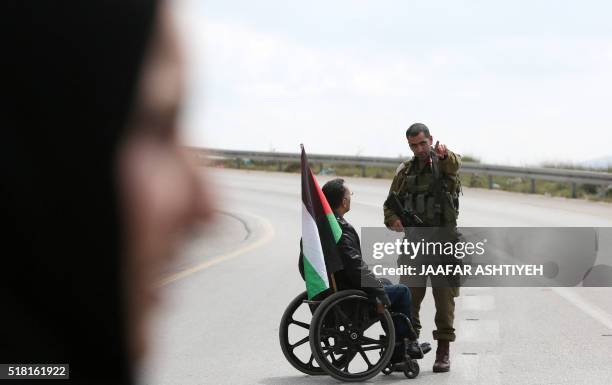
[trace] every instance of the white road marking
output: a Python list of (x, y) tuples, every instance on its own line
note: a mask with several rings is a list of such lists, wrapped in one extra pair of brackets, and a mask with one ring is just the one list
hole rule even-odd
[(612, 316), (597, 306), (589, 303), (573, 291), (578, 288), (557, 287), (553, 287), (552, 290), (582, 311), (600, 323), (605, 327), (612, 330)]
[(490, 311), (495, 309), (495, 301), (494, 296), (490, 295), (479, 295), (475, 296), (466, 296), (462, 298), (461, 310), (472, 311)]
[(263, 230), (262, 236), (258, 239), (251, 243), (225, 254), (214, 257), (210, 260), (201, 263), (197, 265), (179, 272), (170, 275), (161, 280), (156, 287), (161, 287), (176, 281), (192, 274), (220, 263), (234, 258), (240, 255), (258, 248), (264, 245), (274, 238), (274, 229), (270, 221), (265, 218), (250, 213), (246, 215), (256, 218), (262, 224)]
[[(452, 371), (455, 375), (453, 382), (470, 384), (484, 382), (492, 385), (501, 384), (499, 355), (493, 352), (483, 350), (480, 344), (498, 344), (500, 340), (500, 321), (496, 319), (482, 319), (483, 315), (477, 312), (491, 312), (495, 310), (495, 296), (487, 294), (491, 288), (477, 287), (467, 287), (462, 289), (461, 295), (457, 299), (457, 308), (456, 329), (458, 345), (451, 349)], [(468, 313), (470, 318), (465, 318)]]
[(468, 342), (482, 342), (493, 343), (500, 340), (500, 324), (498, 320), (491, 320), (481, 319), (477, 321), (462, 321), (456, 326), (457, 340)]

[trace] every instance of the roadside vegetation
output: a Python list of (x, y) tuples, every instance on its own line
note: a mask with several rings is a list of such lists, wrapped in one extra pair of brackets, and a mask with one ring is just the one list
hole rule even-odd
[[(500, 176), (493, 176), (491, 181), (493, 189), (521, 193), (531, 193), (534, 187), (536, 194), (572, 198), (572, 184), (542, 180), (536, 180), (532, 186), (532, 179)], [(352, 177), (363, 177), (381, 179), (392, 179), (395, 174), (395, 169), (384, 167), (363, 167), (352, 164), (331, 164), (311, 163), (313, 173), (320, 175), (332, 175)], [(209, 162), (215, 167), (266, 171), (300, 173), (300, 162), (253, 161), (246, 159), (220, 159)], [(612, 202), (612, 186), (607, 188), (589, 184), (578, 184), (576, 188), (576, 197), (584, 199), (598, 201)], [(489, 188), (489, 176), (467, 173), (460, 173), (461, 185), (472, 188)], [(607, 169), (594, 169), (568, 164), (545, 164), (541, 167), (564, 169), (572, 169), (605, 172), (612, 172), (612, 166)], [(467, 155), (462, 157), (463, 162), (481, 162), (478, 158)]]

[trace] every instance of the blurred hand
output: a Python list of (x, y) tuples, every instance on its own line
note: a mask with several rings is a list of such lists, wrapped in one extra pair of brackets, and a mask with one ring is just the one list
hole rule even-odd
[(376, 310), (377, 314), (384, 314), (385, 310), (386, 309), (384, 304), (380, 303), (377, 303), (376, 306)]

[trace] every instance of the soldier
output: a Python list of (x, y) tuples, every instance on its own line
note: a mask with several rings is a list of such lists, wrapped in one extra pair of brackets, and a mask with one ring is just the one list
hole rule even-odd
[[(461, 163), (460, 156), (448, 150), (446, 146), (438, 142), (432, 147), (433, 139), (426, 125), (416, 122), (407, 129), (406, 135), (409, 146), (414, 155), (413, 159), (403, 162), (397, 169), (390, 190), (398, 194), (405, 207), (411, 210), (422, 220), (422, 224), (413, 223), (408, 226), (442, 227), (456, 234), (458, 210), (458, 195), (460, 191), (458, 172)], [(430, 276), (436, 309), (435, 322), (437, 328), (433, 332), (434, 339), (438, 341), (435, 362), (433, 368), (433, 372), (446, 372), (450, 370), (449, 343), (456, 338), (453, 326), (455, 305), (455, 299), (459, 294), (458, 284), (436, 284)], [(421, 304), (426, 293), (427, 277), (416, 277), (401, 276), (400, 282), (410, 287), (413, 301), (411, 311), (418, 336), (421, 328), (419, 313)], [(405, 231), (399, 216), (385, 205), (384, 210), (384, 223), (390, 229), (401, 232)]]

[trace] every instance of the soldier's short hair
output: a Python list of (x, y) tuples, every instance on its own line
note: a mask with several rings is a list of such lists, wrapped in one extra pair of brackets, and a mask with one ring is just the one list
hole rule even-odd
[(329, 181), (321, 188), (332, 210), (340, 206), (346, 190), (344, 183), (344, 179), (340, 178), (336, 178)]
[(430, 133), (428, 128), (425, 124), (421, 123), (414, 123), (407, 129), (406, 133), (406, 137), (413, 137), (417, 135), (422, 132), (423, 132), (426, 137), (428, 138), (430, 137)]

